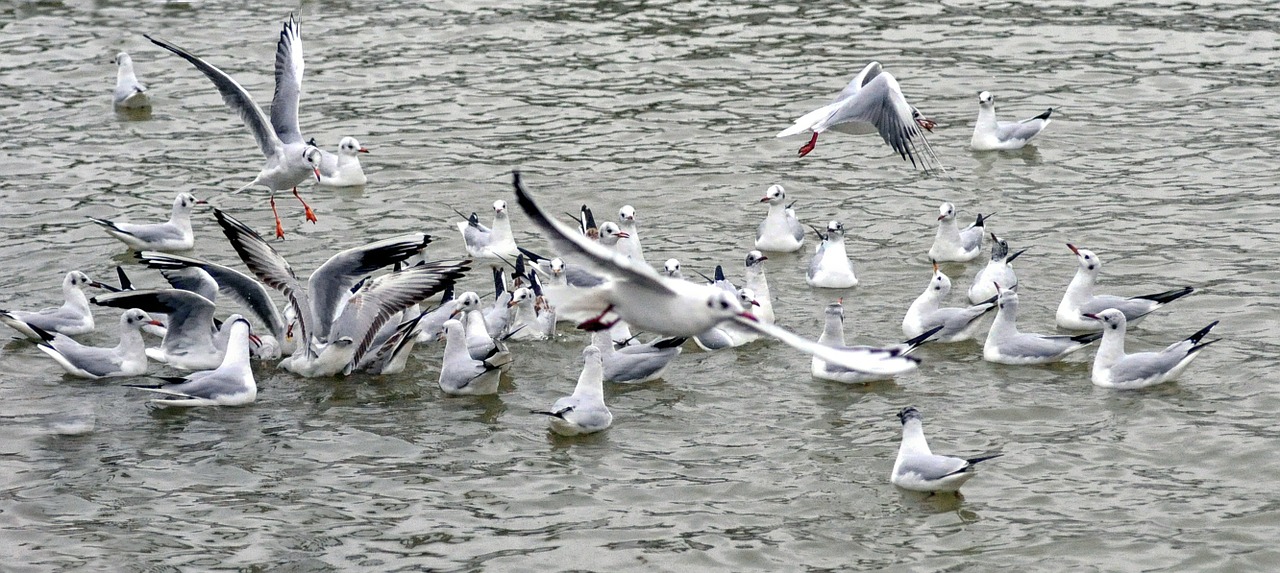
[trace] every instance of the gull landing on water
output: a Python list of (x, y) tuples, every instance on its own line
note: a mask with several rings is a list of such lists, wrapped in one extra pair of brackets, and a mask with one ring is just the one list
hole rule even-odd
[(905, 160), (911, 161), (913, 167), (922, 168), (928, 173), (944, 170), (924, 135), (924, 131), (931, 131), (936, 124), (907, 102), (896, 79), (882, 68), (879, 62), (871, 62), (828, 104), (797, 119), (791, 127), (777, 134), (779, 138), (795, 135), (808, 131), (812, 133), (810, 141), (800, 148), (799, 154), (802, 158), (814, 149), (819, 135), (828, 130), (852, 134), (879, 133), (885, 142)]
[(298, 111), (303, 71), (303, 55), (299, 24), (291, 15), (280, 33), (275, 60), (275, 91), (269, 118), (241, 85), (224, 72), (184, 49), (165, 41), (144, 34), (151, 42), (185, 59), (208, 77), (222, 95), (224, 103), (238, 114), (252, 132), (267, 162), (252, 182), (235, 191), (239, 192), (260, 185), (268, 187), (272, 193), (270, 201), (275, 219), (277, 238), (284, 238), (284, 232), (275, 204), (275, 192), (292, 188), (294, 196), (303, 204), (307, 221), (315, 223), (317, 219), (313, 211), (297, 192), (297, 185), (313, 175), (318, 182), (321, 178), (321, 150), (304, 142), (298, 123)]

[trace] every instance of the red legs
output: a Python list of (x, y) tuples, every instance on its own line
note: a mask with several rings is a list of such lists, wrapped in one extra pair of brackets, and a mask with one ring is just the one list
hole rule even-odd
[(799, 157), (803, 157), (812, 151), (816, 146), (817, 139), (819, 134), (816, 132), (814, 132), (809, 142), (800, 148), (799, 153)]
[(604, 316), (613, 310), (613, 305), (611, 304), (597, 316), (581, 323), (577, 326), (581, 329), (591, 332), (606, 330), (610, 328), (618, 322), (620, 318), (615, 319), (607, 323), (603, 322)]
[(285, 235), (283, 228), (276, 206), (274, 195), (274, 190), (271, 190), (270, 203), (275, 220), (275, 230), (277, 239), (283, 239)]
[(936, 122), (922, 115), (920, 115), (915, 118), (916, 123), (921, 127), (930, 132), (932, 132), (934, 127), (936, 127)]
[(305, 209), (305, 217), (308, 222), (316, 223), (318, 220), (314, 212), (305, 201), (301, 197), (298, 192), (296, 186), (293, 189), (293, 195), (301, 202)]

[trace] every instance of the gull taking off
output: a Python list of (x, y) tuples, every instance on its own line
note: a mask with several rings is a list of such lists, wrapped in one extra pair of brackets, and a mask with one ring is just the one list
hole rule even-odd
[(785, 190), (781, 185), (771, 185), (759, 202), (768, 204), (768, 213), (757, 229), (755, 247), (761, 251), (782, 252), (795, 252), (802, 248), (805, 236), (804, 230), (791, 206), (787, 204)]
[(975, 222), (961, 231), (956, 224), (957, 209), (950, 203), (946, 202), (939, 206), (938, 227), (934, 242), (928, 253), (931, 260), (942, 262), (967, 262), (976, 258), (980, 255), (982, 239), (985, 229), (985, 221), (993, 215), (978, 214)]
[(113, 221), (90, 217), (90, 221), (102, 227), (106, 233), (122, 242), (130, 248), (139, 251), (147, 250), (164, 252), (190, 250), (194, 245), (194, 236), (191, 224), (191, 213), (195, 205), (206, 204), (204, 200), (197, 200), (189, 193), (179, 193), (174, 200), (169, 220), (164, 223), (142, 224), (118, 223)]
[(915, 407), (906, 407), (897, 414), (903, 426), (902, 442), (891, 475), (891, 483), (906, 490), (931, 493), (944, 492), (956, 492), (966, 482), (974, 476), (974, 467), (977, 463), (997, 457), (1003, 454), (996, 454), (967, 459), (936, 455), (931, 452), (923, 432), (922, 415)]
[(1085, 316), (1101, 323), (1103, 336), (1094, 361), (1092, 371), (1092, 383), (1099, 387), (1125, 390), (1143, 388), (1175, 379), (1198, 355), (1200, 351), (1217, 340), (1200, 342), (1218, 322), (1213, 322), (1185, 339), (1170, 345), (1161, 351), (1126, 354), (1124, 348), (1126, 325), (1125, 315), (1117, 309), (1108, 309), (1098, 313)]
[(151, 109), (151, 103), (146, 91), (146, 87), (137, 80), (131, 58), (126, 52), (119, 52), (114, 60), (117, 66), (117, 79), (113, 95), (113, 104), (115, 108), (121, 110), (142, 111)]
[(1048, 125), (1053, 109), (1049, 108), (1041, 114), (1031, 118), (1015, 122), (997, 121), (995, 110), (995, 96), (989, 92), (985, 91), (978, 94), (979, 111), (970, 145), (971, 149), (978, 151), (1003, 150), (1012, 150), (1022, 148)]
[(1082, 316), (1086, 313), (1098, 314), (1111, 307), (1121, 311), (1130, 325), (1136, 324), (1152, 312), (1173, 301), (1192, 293), (1192, 287), (1183, 287), (1163, 292), (1126, 298), (1118, 296), (1093, 294), (1102, 263), (1099, 257), (1091, 251), (1066, 244), (1078, 259), (1078, 269), (1067, 289), (1056, 313), (1056, 320), (1059, 327), (1074, 330), (1100, 330), (1103, 323)]
[(602, 386), (603, 370), (600, 350), (594, 346), (588, 346), (583, 350), (584, 366), (572, 395), (558, 399), (549, 411), (534, 410), (530, 412), (549, 416), (551, 430), (558, 434), (568, 436), (598, 432), (606, 429), (611, 425), (613, 416), (604, 403)]

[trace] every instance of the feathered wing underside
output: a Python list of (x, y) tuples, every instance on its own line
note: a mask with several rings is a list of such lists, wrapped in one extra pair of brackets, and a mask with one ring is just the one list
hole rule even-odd
[(914, 167), (930, 172), (941, 169), (941, 165), (926, 138), (922, 129), (916, 124), (912, 108), (906, 101), (898, 84), (891, 74), (880, 73), (866, 83), (855, 98), (850, 99), (830, 116), (827, 121), (831, 126), (851, 122), (863, 122), (873, 124), (885, 142), (905, 160), (909, 160)]
[(178, 289), (154, 289), (125, 291), (97, 296), (90, 300), (95, 304), (125, 309), (137, 308), (150, 313), (161, 313), (169, 316), (164, 345), (167, 348), (184, 347), (192, 341), (199, 343), (206, 341), (212, 332), (214, 315), (216, 308), (214, 303), (194, 292)]
[(853, 370), (878, 375), (895, 375), (914, 369), (919, 362), (919, 359), (903, 356), (896, 349), (876, 349), (864, 351), (842, 350), (819, 344), (801, 337), (781, 327), (738, 316), (733, 321), (758, 333), (775, 338), (792, 347), (830, 363)]
[(429, 235), (418, 233), (379, 241), (337, 253), (314, 271), (308, 281), (307, 291), (311, 301), (311, 311), (315, 321), (311, 326), (312, 335), (321, 340), (328, 340), (330, 336), (330, 327), (339, 307), (357, 282), (376, 270), (395, 265), (422, 251), (432, 240)]
[(283, 26), (277, 46), (275, 61), (275, 91), (272, 103), (270, 120), (277, 138), (284, 143), (302, 143), (303, 139), (298, 122), (298, 111), (300, 100), (303, 71), (303, 52), (299, 24), (292, 14)]
[[(283, 293), (296, 314), (298, 330), (297, 341), (310, 341), (308, 330), (313, 319), (308, 314), (310, 307), (306, 292), (301, 288), (301, 284), (288, 262), (258, 234), (249, 227), (221, 210), (214, 209), (215, 217), (232, 246), (246, 266), (261, 282)], [(310, 353), (312, 345), (305, 343), (300, 346)]]
[(137, 254), (138, 259), (154, 269), (200, 268), (210, 275), (217, 284), (219, 293), (233, 299), (264, 325), (277, 339), (283, 339), (286, 326), (276, 306), (262, 283), (247, 275), (231, 268), (192, 257), (147, 251)]
[(468, 267), (469, 260), (460, 262), (430, 263), (383, 275), (369, 281), (351, 298), (342, 314), (334, 324), (331, 336), (334, 340), (350, 336), (357, 344), (350, 364), (358, 364), (371, 347), (379, 330), (394, 315), (442, 290), (462, 277)]

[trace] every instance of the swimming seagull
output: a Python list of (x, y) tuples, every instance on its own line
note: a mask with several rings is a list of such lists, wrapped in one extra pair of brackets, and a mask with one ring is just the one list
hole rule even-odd
[(996, 454), (967, 459), (936, 455), (931, 452), (923, 432), (921, 413), (914, 407), (906, 407), (899, 412), (898, 416), (903, 425), (902, 439), (891, 477), (891, 483), (906, 490), (931, 493), (944, 492), (956, 492), (966, 482), (974, 476), (974, 468), (977, 463), (1004, 455)]
[(978, 93), (979, 111), (970, 145), (971, 149), (978, 151), (1003, 150), (1012, 150), (1022, 148), (1049, 124), (1053, 109), (1049, 108), (1041, 114), (1031, 118), (1015, 122), (997, 121), (995, 112), (994, 95), (986, 91)]
[(1096, 386), (1122, 390), (1143, 388), (1175, 379), (1199, 354), (1200, 350), (1217, 341), (1200, 342), (1219, 321), (1215, 321), (1183, 340), (1170, 345), (1161, 351), (1126, 354), (1124, 348), (1126, 321), (1124, 313), (1116, 309), (1108, 309), (1095, 314), (1090, 313), (1085, 316), (1104, 324), (1103, 336), (1092, 367), (1092, 381)]
[(514, 239), (505, 201), (498, 200), (493, 203), (494, 216), (492, 227), (487, 227), (480, 223), (477, 214), (473, 213), (462, 222), (458, 222), (457, 226), (462, 236), (466, 250), (474, 258), (488, 262), (491, 267), (499, 267), (504, 265), (504, 259), (514, 259), (520, 252)]
[(119, 308), (139, 308), (151, 313), (160, 313), (167, 316), (166, 332), (159, 348), (147, 348), (147, 356), (175, 368), (187, 370), (202, 370), (215, 368), (223, 361), (227, 338), (230, 334), (225, 321), (221, 330), (215, 325), (214, 316), (216, 309), (214, 302), (196, 292), (178, 288), (168, 289), (151, 289), (124, 291), (96, 296), (91, 300), (94, 304)]
[(858, 280), (854, 273), (853, 265), (848, 257), (845, 245), (843, 224), (837, 221), (829, 221), (825, 235), (816, 228), (814, 230), (822, 241), (817, 247), (806, 274), (806, 281), (812, 286), (824, 288), (848, 288), (858, 285)]
[(558, 399), (549, 411), (531, 410), (532, 413), (550, 416), (550, 430), (558, 434), (568, 436), (598, 432), (606, 429), (611, 425), (613, 416), (604, 403), (602, 386), (603, 372), (600, 350), (594, 346), (588, 346), (583, 350), (584, 366), (572, 395)]
[(932, 340), (945, 343), (963, 341), (974, 337), (980, 323), (980, 318), (996, 308), (996, 297), (965, 308), (941, 307), (942, 300), (947, 296), (951, 288), (951, 280), (941, 272), (936, 262), (933, 265), (933, 277), (924, 291), (910, 306), (902, 324), (904, 334), (909, 337), (919, 336), (924, 332), (939, 326), (944, 327), (936, 333)]
[(603, 377), (604, 381), (618, 383), (643, 383), (660, 378), (671, 363), (682, 352), (681, 345), (688, 339), (685, 337), (674, 337), (660, 338), (650, 342), (616, 346), (611, 338), (611, 330), (600, 330), (592, 333), (592, 344), (600, 349), (604, 372)]
[(298, 124), (298, 110), (304, 65), (300, 26), (291, 14), (288, 21), (284, 23), (277, 46), (275, 61), (275, 92), (268, 117), (240, 84), (224, 72), (184, 49), (163, 40), (156, 39), (144, 34), (151, 42), (185, 59), (208, 77), (222, 95), (224, 103), (238, 114), (253, 134), (267, 162), (253, 181), (237, 190), (239, 192), (261, 184), (271, 190), (270, 203), (275, 216), (276, 236), (283, 239), (284, 232), (275, 204), (274, 192), (292, 188), (294, 196), (304, 205), (306, 220), (314, 223), (317, 219), (313, 211), (297, 192), (297, 185), (311, 176), (320, 179), (320, 149), (305, 143)]
[(797, 119), (793, 126), (777, 134), (779, 138), (799, 134), (807, 131), (812, 132), (812, 137), (798, 152), (802, 158), (815, 148), (818, 136), (828, 129), (849, 134), (866, 134), (878, 132), (887, 144), (905, 160), (909, 160), (915, 168), (923, 168), (926, 172), (941, 171), (942, 167), (924, 135), (924, 130), (931, 130), (936, 124), (907, 102), (896, 79), (887, 72), (883, 72), (879, 62), (871, 62), (828, 104)]
[(510, 339), (515, 340), (545, 340), (553, 337), (556, 323), (556, 315), (554, 309), (549, 307), (541, 294), (541, 285), (535, 281), (532, 287), (521, 287), (513, 292), (512, 300), (508, 304), (515, 310), (512, 319)]
[(65, 275), (62, 285), (64, 303), (60, 307), (43, 309), (38, 311), (14, 311), (0, 310), (0, 321), (19, 331), (29, 339), (38, 340), (42, 338), (32, 326), (47, 331), (73, 336), (92, 332), (95, 325), (88, 298), (82, 290), (86, 285), (111, 290), (106, 285), (92, 280), (81, 271), (71, 271)]
[(1014, 365), (1046, 364), (1061, 360), (1066, 356), (1089, 345), (1102, 337), (1101, 333), (1094, 332), (1076, 336), (1062, 335), (1045, 335), (1020, 332), (1017, 327), (1018, 296), (1015, 291), (1005, 289), (1000, 284), (997, 313), (988, 333), (983, 349), (983, 358), (990, 362)]
[(623, 233), (615, 248), (624, 255), (643, 263), (647, 264), (640, 241), (635, 209), (630, 205), (625, 205), (620, 209), (618, 227)]
[(147, 358), (140, 329), (146, 324), (159, 325), (145, 312), (136, 308), (123, 311), (120, 320), (120, 340), (116, 347), (111, 348), (84, 346), (64, 334), (50, 333), (36, 327), (32, 329), (41, 337), (37, 348), (51, 357), (69, 374), (79, 377), (93, 379), (108, 377), (135, 376), (145, 374), (147, 367)]
[(486, 356), (475, 358), (469, 353), (463, 323), (452, 319), (445, 322), (441, 336), (445, 337), (445, 348), (438, 381), (440, 389), (448, 394), (461, 395), (480, 395), (497, 393), (502, 367), (509, 363), (511, 358), (510, 353), (495, 348)]
[(832, 349), (802, 338), (780, 327), (762, 323), (744, 309), (735, 295), (713, 285), (701, 284), (660, 276), (653, 268), (619, 255), (602, 245), (591, 241), (565, 225), (549, 217), (522, 187), (519, 172), (513, 172), (515, 192), (520, 206), (560, 255), (612, 278), (596, 288), (546, 287), (547, 297), (558, 312), (588, 318), (578, 326), (591, 331), (609, 328), (608, 314), (624, 320), (634, 328), (667, 336), (694, 336), (724, 321), (731, 321), (775, 338), (799, 350), (854, 369), (885, 373), (899, 372), (914, 367), (916, 359), (889, 352), (854, 352)]
[(1056, 322), (1059, 327), (1075, 330), (1101, 330), (1101, 322), (1083, 317), (1085, 313), (1098, 313), (1109, 308), (1115, 308), (1123, 312), (1129, 325), (1137, 324), (1147, 315), (1169, 303), (1193, 292), (1193, 287), (1183, 287), (1159, 293), (1135, 296), (1126, 298), (1112, 295), (1093, 295), (1102, 262), (1099, 257), (1091, 251), (1067, 244), (1078, 260), (1078, 269), (1067, 289), (1056, 313)]
[(171, 251), (191, 250), (194, 245), (194, 236), (190, 220), (192, 209), (199, 204), (207, 204), (202, 200), (196, 200), (194, 196), (186, 192), (178, 194), (173, 203), (170, 219), (164, 223), (142, 224), (120, 223), (89, 216), (90, 221), (102, 227), (108, 234), (124, 243), (133, 250)]
[[(319, 166), (319, 185), (326, 187), (359, 187), (367, 184), (367, 178), (364, 173), (358, 155), (360, 153), (369, 153), (368, 149), (362, 146), (356, 138), (347, 136), (340, 140), (337, 154), (329, 153), (321, 149)], [(315, 147), (314, 139), (308, 143)]]
[(990, 233), (992, 242), (990, 259), (985, 267), (976, 274), (968, 291), (968, 297), (971, 303), (978, 303), (998, 294), (996, 284), (1000, 284), (1000, 289), (1015, 290), (1018, 284), (1017, 277), (1011, 263), (1028, 249), (1023, 249), (1010, 255), (1007, 241), (998, 237), (994, 233)]
[(773, 308), (771, 294), (764, 267), (764, 261), (768, 260), (767, 256), (757, 250), (748, 251), (745, 261), (746, 268), (745, 273), (744, 287), (753, 291), (757, 308), (752, 312), (762, 321), (771, 324), (775, 323), (775, 313)]
[(933, 244), (928, 253), (931, 260), (942, 262), (967, 262), (979, 257), (986, 221), (995, 214), (986, 215), (978, 214), (975, 222), (962, 230), (958, 229), (956, 222), (956, 209), (951, 203), (945, 202), (939, 206), (938, 227)]
[(755, 243), (755, 247), (761, 251), (782, 252), (796, 252), (803, 246), (805, 232), (794, 211), (786, 202), (785, 189), (780, 185), (771, 185), (759, 202), (768, 204), (768, 212), (765, 219), (758, 225)]
[(208, 406), (237, 406), (249, 404), (256, 400), (257, 386), (249, 363), (251, 328), (249, 322), (241, 316), (228, 321), (230, 333), (225, 356), (215, 369), (196, 372), (182, 378), (163, 378), (167, 383), (152, 385), (124, 385), (167, 396), (149, 401), (159, 406), (189, 407)]
[(114, 60), (117, 66), (117, 80), (113, 95), (113, 104), (116, 109), (127, 110), (147, 110), (151, 109), (151, 103), (146, 91), (146, 87), (137, 80), (131, 58), (126, 52), (119, 52)]
[(683, 274), (681, 270), (681, 265), (679, 259), (671, 258), (664, 262), (663, 275), (670, 278), (683, 280), (684, 278)]
[[(849, 384), (867, 382), (893, 378), (890, 376), (873, 374), (852, 370), (829, 364), (817, 357), (813, 357), (811, 363), (811, 375), (815, 378)], [(818, 340), (819, 343), (836, 348), (850, 348), (871, 350), (875, 347), (865, 346), (846, 347), (844, 336), (844, 313), (841, 301), (827, 305), (825, 312), (825, 322), (824, 329)], [(909, 354), (929, 340), (935, 333), (943, 327), (939, 326), (925, 332), (918, 336), (896, 345), (902, 354)]]

